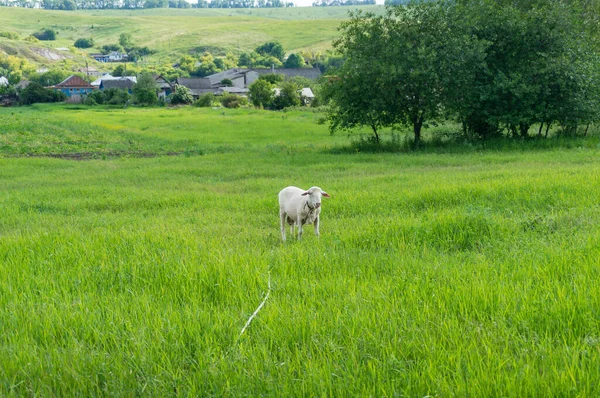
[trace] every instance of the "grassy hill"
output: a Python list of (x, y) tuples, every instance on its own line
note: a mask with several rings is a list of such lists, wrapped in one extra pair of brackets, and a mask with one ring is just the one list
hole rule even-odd
[[(17, 40), (0, 37), (0, 52), (23, 57), (39, 65), (50, 66), (67, 58), (83, 66), (87, 53), (97, 51), (102, 45), (117, 43), (120, 33), (131, 33), (137, 46), (146, 46), (158, 52), (145, 61), (153, 63), (165, 60), (172, 61), (187, 53), (202, 52), (207, 49), (217, 55), (230, 51), (236, 54), (253, 49), (264, 42), (274, 40), (279, 41), (288, 53), (304, 49), (321, 51), (330, 48), (332, 40), (338, 35), (337, 28), (342, 20), (348, 18), (348, 12), (358, 7), (301, 8), (287, 9), (182, 9), (122, 10), (54, 11), (0, 7), (0, 31), (16, 33), (21, 37)], [(33, 33), (45, 28), (51, 28), (58, 32), (57, 41), (32, 43), (24, 39)], [(92, 37), (97, 47), (83, 51), (71, 47), (76, 39)], [(378, 12), (383, 10), (383, 6), (367, 6), (362, 9)], [(68, 52), (55, 50), (58, 48), (71, 48)]]

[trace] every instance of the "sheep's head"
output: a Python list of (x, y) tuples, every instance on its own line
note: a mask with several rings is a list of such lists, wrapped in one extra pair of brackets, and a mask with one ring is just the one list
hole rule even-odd
[(320, 208), (321, 204), (321, 196), (329, 198), (331, 196), (320, 188), (315, 186), (311, 188), (302, 194), (302, 196), (308, 196), (307, 201), (309, 207), (313, 209)]

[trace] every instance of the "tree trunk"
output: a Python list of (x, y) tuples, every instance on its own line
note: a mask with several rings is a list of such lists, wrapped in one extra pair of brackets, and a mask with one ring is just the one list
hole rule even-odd
[(413, 125), (414, 137), (414, 141), (415, 147), (419, 146), (421, 142), (421, 131), (423, 123), (423, 119), (422, 118), (418, 118), (416, 122)]
[(529, 124), (525, 123), (519, 123), (519, 126), (520, 134), (523, 138), (527, 138), (528, 137), (528, 133), (530, 126)]
[(378, 144), (380, 143), (380, 139), (377, 130), (377, 128), (375, 124), (371, 124), (372, 129), (374, 133), (375, 138), (375, 142)]
[(588, 130), (590, 125), (589, 122), (585, 129), (584, 134), (584, 136), (587, 136)]
[(545, 134), (545, 138), (549, 137), (548, 136), (549, 130), (551, 126), (552, 123), (550, 122), (548, 122), (546, 127)]
[(541, 122), (540, 125), (538, 132), (538, 137), (541, 137), (542, 133), (543, 124), (545, 123)]

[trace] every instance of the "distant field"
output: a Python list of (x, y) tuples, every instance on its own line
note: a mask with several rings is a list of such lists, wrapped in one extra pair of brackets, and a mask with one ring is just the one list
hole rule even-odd
[[(175, 9), (162, 9), (131, 11), (118, 10), (66, 11), (53, 11), (0, 7), (0, 30), (16, 32), (23, 38), (44, 28), (53, 28), (59, 32), (56, 41), (33, 44), (22, 40), (10, 40), (0, 37), (0, 50), (10, 54), (19, 54), (40, 63), (52, 63), (31, 52), (32, 47), (52, 48), (69, 47), (79, 38), (93, 37), (98, 48), (103, 45), (118, 43), (119, 35), (124, 32), (131, 33), (135, 43), (140, 46), (147, 46), (159, 52), (146, 61), (153, 62), (163, 59), (177, 59), (184, 54), (207, 49), (218, 55), (231, 51), (235, 54), (252, 50), (264, 42), (275, 40), (280, 42), (288, 53), (304, 49), (323, 51), (330, 48), (332, 40), (338, 35), (337, 28), (342, 20), (348, 18), (348, 12), (356, 7), (301, 8), (291, 9), (228, 10), (198, 9), (181, 10)], [(382, 12), (383, 6), (368, 6), (361, 9)], [(80, 62), (75, 54), (64, 54)]]
[[(315, 113), (208, 109), (92, 109), (71, 106), (0, 109), (0, 275), (0, 396), (136, 396), (600, 396), (600, 283), (600, 150), (596, 137), (559, 142), (545, 150), (525, 141), (508, 150), (482, 149), (457, 153), (441, 149), (414, 153), (382, 154), (350, 153), (346, 136), (330, 136)], [(319, 241), (307, 226), (304, 241), (280, 244), (276, 193), (286, 185), (320, 186), (333, 196), (324, 201)], [(269, 271), (272, 288), (269, 299), (242, 337), (239, 332), (265, 295)], [(88, 153), (77, 161), (38, 155)]]

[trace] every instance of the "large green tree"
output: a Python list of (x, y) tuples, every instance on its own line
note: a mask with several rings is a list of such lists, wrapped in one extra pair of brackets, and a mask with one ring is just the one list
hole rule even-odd
[(331, 131), (350, 129), (360, 126), (367, 126), (372, 129), (375, 141), (379, 141), (379, 130), (383, 127), (402, 124), (412, 126), (415, 144), (420, 143), (422, 127), (425, 123), (440, 119), (443, 115), (443, 104), (447, 94), (446, 87), (454, 75), (465, 75), (470, 65), (476, 64), (483, 54), (454, 21), (457, 16), (451, 13), (452, 8), (442, 1), (429, 3), (415, 3), (408, 7), (387, 7), (385, 15), (379, 16), (369, 13), (354, 12), (349, 20), (341, 25), (342, 35), (334, 44), (335, 49), (345, 57), (346, 61), (324, 92), (333, 100), (329, 117)]
[(274, 96), (273, 87), (275, 86), (266, 80), (262, 79), (258, 79), (249, 86), (249, 95), (251, 103), (256, 107), (263, 108), (270, 106), (273, 100)]
[(282, 45), (279, 42), (274, 41), (268, 42), (261, 45), (256, 48), (255, 52), (263, 56), (271, 56), (276, 58), (281, 62), (283, 62), (285, 56), (285, 52)]
[(303, 57), (302, 56), (298, 54), (293, 53), (288, 56), (284, 64), (285, 69), (286, 68), (300, 68), (304, 66), (305, 65), (305, 61)]
[(145, 105), (155, 105), (158, 99), (156, 83), (153, 77), (150, 73), (143, 73), (137, 78), (137, 82), (133, 88), (133, 99), (136, 104)]
[(473, 83), (463, 88), (460, 98), (456, 98), (447, 105), (454, 108), (467, 133), (483, 138), (502, 134), (505, 130), (514, 137), (528, 137), (530, 129), (534, 124), (540, 124), (539, 133), (544, 123), (548, 127), (553, 123), (560, 123), (565, 130), (576, 130), (579, 123), (589, 123), (595, 119), (598, 108), (598, 84), (597, 51), (593, 45), (579, 7), (575, 5), (549, 0), (487, 1), (465, 1), (461, 11), (466, 16), (472, 36), (481, 43), (486, 43), (485, 62), (475, 71)]
[(134, 46), (133, 38), (132, 37), (131, 33), (121, 33), (119, 37), (119, 45), (124, 48), (127, 52), (131, 50)]
[(575, 132), (581, 124), (588, 124), (599, 119), (600, 87), (600, 73), (597, 41), (588, 8), (577, 1), (567, 4), (551, 0), (476, 0), (440, 1), (420, 2), (402, 6), (388, 7), (382, 16), (357, 12), (341, 25), (342, 36), (333, 45), (346, 61), (324, 87), (324, 92), (331, 101), (329, 117), (331, 131), (352, 129), (361, 126), (369, 126), (373, 131), (375, 141), (379, 141), (379, 131), (383, 126), (412, 125), (415, 144), (421, 140), (421, 129), (426, 123), (450, 117), (456, 118), (463, 124), (465, 136), (487, 138), (507, 133), (514, 137), (528, 137), (533, 125), (538, 124), (538, 135), (543, 128), (558, 122), (566, 132)]

